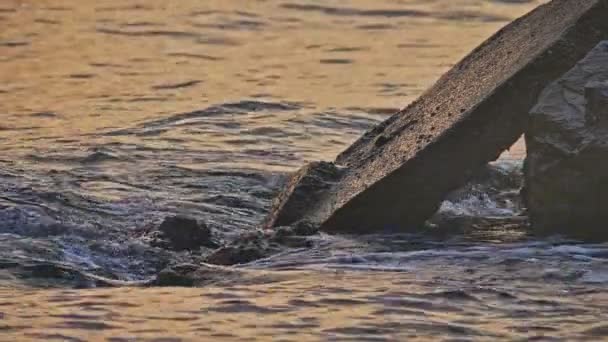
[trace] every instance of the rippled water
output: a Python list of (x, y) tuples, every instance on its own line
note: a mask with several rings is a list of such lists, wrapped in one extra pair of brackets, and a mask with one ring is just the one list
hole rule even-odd
[[(196, 253), (176, 253), (151, 246), (140, 232), (170, 214), (183, 213), (208, 222), (219, 243), (256, 227), (288, 172), (311, 160), (331, 160), (361, 133), (413, 100), (463, 55), (504, 24), (543, 1), (439, 0), (218, 1), (4, 0), (0, 3), (0, 148), (0, 294), (2, 339), (115, 340), (228, 338), (255, 337), (282, 340), (325, 339), (479, 339), (547, 337), (594, 340), (607, 334), (608, 245), (585, 244), (556, 237), (532, 240), (512, 218), (522, 213), (518, 197), (522, 151), (521, 145), (493, 166), (491, 177), (472, 183), (446, 201), (432, 224), (440, 226), (446, 216), (458, 234), (369, 236), (318, 236), (310, 248), (292, 248), (272, 257), (231, 269), (241, 274), (235, 279), (218, 279), (213, 286), (194, 289), (162, 289), (133, 287), (96, 290), (39, 289), (39, 287), (75, 286), (74, 281), (51, 282), (56, 267), (120, 281), (144, 281), (172, 262), (198, 262)], [(27, 275), (47, 271), (50, 279), (32, 279)]]

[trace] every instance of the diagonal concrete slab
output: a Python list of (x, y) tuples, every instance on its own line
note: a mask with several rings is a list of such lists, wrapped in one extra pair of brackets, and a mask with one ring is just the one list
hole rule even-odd
[[(278, 198), (265, 224), (269, 227), (293, 223), (297, 219), (306, 219), (320, 224), (323, 230), (331, 232), (375, 232), (381, 230), (410, 230), (418, 228), (434, 213), (448, 192), (464, 184), (479, 167), (495, 159), (523, 133), (527, 122), (527, 115), (543, 88), (568, 70), (601, 40), (608, 39), (608, 0), (553, 0), (509, 24), (474, 50), (441, 78), (415, 102), (365, 134), (337, 158), (336, 164), (340, 166), (340, 179), (318, 180), (324, 183), (314, 195), (315, 200), (304, 209), (293, 203), (306, 196), (292, 196), (294, 190), (299, 190), (298, 179), (311, 180), (301, 172)], [(286, 215), (286, 203), (290, 207), (299, 207), (298, 215)]]

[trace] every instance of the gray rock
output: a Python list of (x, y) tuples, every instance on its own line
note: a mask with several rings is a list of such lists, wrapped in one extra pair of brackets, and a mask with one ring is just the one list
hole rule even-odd
[(319, 201), (336, 183), (342, 177), (342, 171), (332, 163), (324, 162), (313, 162), (303, 167), (293, 174), (281, 193), (274, 199), (270, 213), (267, 217), (264, 226), (268, 228), (291, 225), (299, 221), (303, 218), (309, 215)]
[[(284, 225), (305, 218), (321, 225), (321, 229), (330, 232), (350, 232), (363, 233), (384, 230), (409, 230), (421, 228), (425, 220), (432, 216), (448, 193), (466, 183), (480, 167), (495, 159), (518, 139), (526, 127), (528, 113), (545, 87), (569, 69), (602, 39), (608, 38), (608, 0), (553, 0), (510, 24), (483, 43), (437, 81), (435, 85), (409, 106), (368, 132), (338, 157), (335, 164), (344, 168), (335, 184), (303, 203), (292, 195), (300, 180), (307, 180), (306, 169), (302, 170), (281, 195), (267, 221), (267, 227)], [(306, 209), (292, 210), (291, 198)], [(290, 218), (285, 222), (278, 219), (285, 216)]]
[(208, 285), (212, 283), (220, 281), (235, 275), (239, 272), (237, 271), (219, 268), (208, 265), (198, 265), (185, 263), (168, 267), (163, 270), (148, 284), (154, 286), (164, 286), (187, 287)]
[(216, 265), (232, 265), (249, 263), (249, 262), (267, 257), (282, 250), (279, 246), (272, 244), (272, 235), (268, 233), (259, 231), (242, 234), (234, 241), (227, 245), (219, 248), (206, 257), (205, 262)]
[(276, 272), (251, 271), (240, 269), (202, 264), (194, 264), (184, 263), (168, 267), (160, 272), (157, 276), (145, 285), (152, 286), (173, 286), (186, 287), (214, 285), (221, 286), (264, 284), (274, 282), (287, 280), (289, 276), (283, 275)]
[(603, 41), (572, 69), (545, 89), (531, 112), (530, 126), (526, 133), (526, 140), (528, 152), (525, 164), (525, 198), (533, 229), (541, 233), (565, 233), (576, 237), (596, 239), (608, 239), (608, 211), (606, 207), (608, 198), (608, 41)]
[(212, 238), (211, 231), (204, 223), (199, 222), (195, 219), (177, 215), (165, 218), (157, 230), (150, 233), (155, 245), (165, 248), (176, 250), (193, 250), (202, 247), (216, 247), (215, 243), (210, 239)]

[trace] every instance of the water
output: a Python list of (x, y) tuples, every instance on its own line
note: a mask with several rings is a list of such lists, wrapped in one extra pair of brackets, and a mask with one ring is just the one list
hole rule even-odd
[[(330, 160), (370, 127), (413, 100), (463, 55), (500, 27), (543, 1), (438, 0), (218, 1), (3, 0), (0, 4), (0, 148), (0, 291), (2, 339), (112, 340), (250, 338), (285, 340), (548, 339), (596, 340), (607, 335), (608, 244), (587, 244), (558, 237), (531, 239), (517, 219), (522, 212), (517, 193), (521, 179), (521, 143), (494, 165), (489, 174), (452, 195), (430, 224), (438, 228), (433, 235), (314, 236), (310, 248), (290, 248), (272, 257), (221, 270), (210, 286), (194, 289), (125, 287), (105, 289), (72, 289), (91, 285), (80, 278), (99, 277), (133, 285), (148, 280), (167, 265), (184, 262), (197, 263), (208, 250), (193, 253), (168, 251), (151, 246), (144, 233), (169, 214), (184, 213), (207, 222), (220, 244), (255, 228), (288, 173), (310, 160)], [(236, 272), (237, 277), (222, 277), (224, 271)]]

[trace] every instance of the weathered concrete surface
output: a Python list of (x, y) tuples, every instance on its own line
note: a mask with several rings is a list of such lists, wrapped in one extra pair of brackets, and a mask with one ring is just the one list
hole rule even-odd
[(525, 198), (533, 229), (542, 233), (564, 233), (578, 237), (596, 239), (608, 239), (608, 41), (603, 41), (571, 70), (544, 90), (537, 104), (531, 111), (530, 126), (526, 133), (526, 139), (528, 151), (525, 163)]
[[(320, 223), (324, 231), (369, 232), (381, 230), (403, 230), (416, 229), (435, 212), (445, 195), (465, 183), (479, 167), (496, 158), (522, 134), (527, 121), (527, 115), (543, 88), (568, 70), (602, 39), (608, 38), (608, 0), (554, 0), (508, 25), (485, 42), (438, 80), (436, 84), (416, 101), (367, 133), (337, 158), (336, 164), (345, 167), (343, 178), (316, 200), (315, 205), (300, 213), (309, 220)], [(284, 200), (275, 202), (273, 212), (282, 212)], [(290, 197), (288, 188), (280, 198)], [(271, 218), (266, 226), (277, 226)]]

